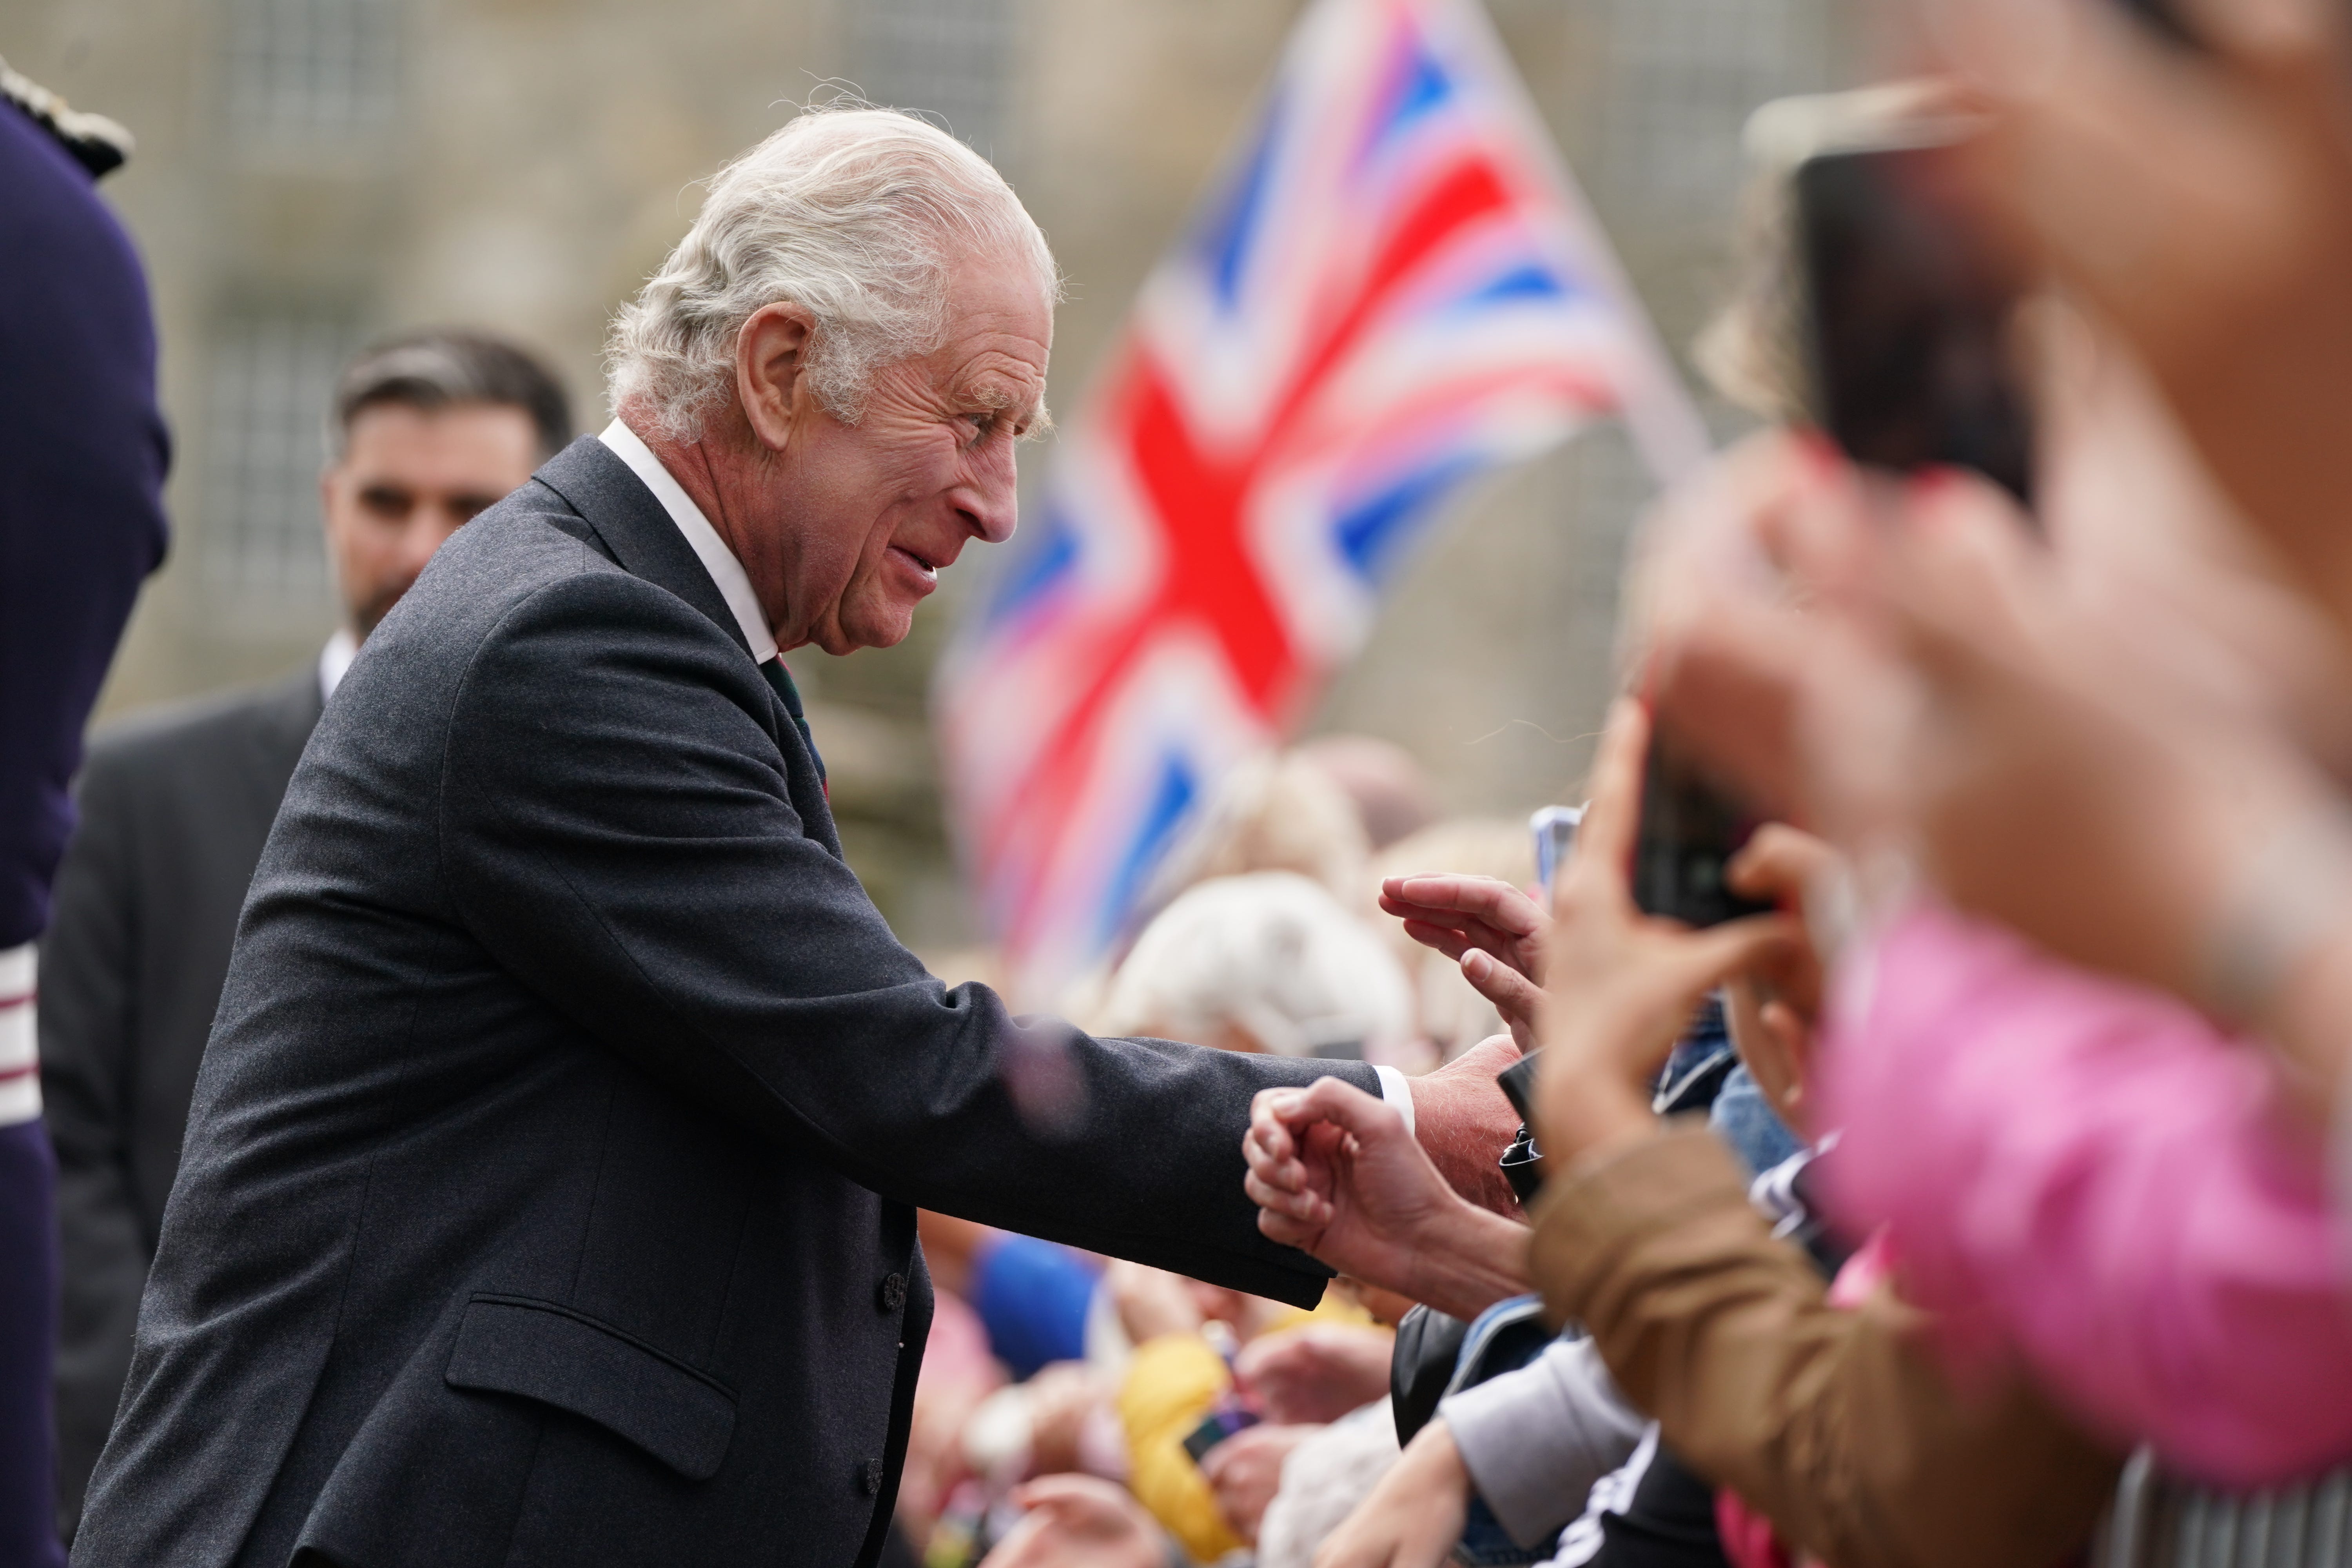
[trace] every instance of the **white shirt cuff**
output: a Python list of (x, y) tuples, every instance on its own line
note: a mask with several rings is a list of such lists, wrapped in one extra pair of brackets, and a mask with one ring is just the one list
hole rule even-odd
[(1409, 1135), (1415, 1132), (1414, 1107), (1408, 1080), (1402, 1071), (1392, 1067), (1376, 1065), (1375, 1071), (1378, 1076), (1383, 1100), (1400, 1111)]

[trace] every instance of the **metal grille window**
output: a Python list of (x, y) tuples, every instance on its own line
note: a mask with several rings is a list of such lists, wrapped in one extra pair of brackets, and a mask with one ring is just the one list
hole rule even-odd
[(337, 314), (256, 313), (226, 317), (215, 340), (210, 368), (202, 520), (209, 574), (216, 585), (243, 594), (295, 599), (315, 598), (328, 586), (317, 487), (324, 455), (324, 423), (336, 376), (357, 337), (348, 318)]
[(860, 0), (856, 7), (856, 62), (860, 89), (874, 102), (934, 114), (960, 139), (985, 154), (992, 154), (1003, 132), (1003, 99), (1012, 21), (1012, 0)]
[(1602, 177), (1615, 192), (1664, 217), (1716, 218), (1729, 212), (1744, 178), (1739, 133), (1749, 112), (1771, 98), (1823, 89), (1830, 78), (1830, 21), (1827, 0), (1609, 0), (1609, 100), (1602, 130)]
[(383, 129), (393, 119), (397, 97), (402, 0), (229, 0), (227, 28), (227, 108), (232, 122), (249, 137), (278, 142), (350, 139)]

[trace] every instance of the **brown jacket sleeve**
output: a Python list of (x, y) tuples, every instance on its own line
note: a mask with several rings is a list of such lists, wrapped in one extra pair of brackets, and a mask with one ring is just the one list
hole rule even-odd
[(2121, 1459), (2073, 1428), (2030, 1387), (2012, 1379), (1961, 1394), (1945, 1378), (1921, 1336), (1927, 1319), (1882, 1288), (1853, 1311), (1830, 1307), (1820, 1275), (1801, 1251), (1772, 1237), (1727, 1150), (1703, 1127), (1675, 1127), (1596, 1164), (1556, 1173), (1537, 1207), (1530, 1270), (1554, 1316), (1583, 1322), (1627, 1398), (1658, 1420), (1665, 1445), (1702, 1475), (1734, 1490), (1771, 1520), (1783, 1538), (1840, 1568), (2044, 1568), (2085, 1541), (2116, 1481)]

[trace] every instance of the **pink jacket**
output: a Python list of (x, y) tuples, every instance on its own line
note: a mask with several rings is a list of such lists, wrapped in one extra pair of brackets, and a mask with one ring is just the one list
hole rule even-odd
[(2326, 1198), (2324, 1137), (2277, 1102), (2270, 1058), (2170, 997), (2069, 966), (2002, 930), (1923, 903), (1907, 910), (1836, 976), (1823, 1037), (1819, 1124), (1843, 1129), (1837, 1156), (1822, 1166), (1840, 1222), (1856, 1233), (1883, 1226), (1902, 1265), (1905, 1298), (1942, 1316), (1958, 1358), (2004, 1348), (2022, 1355), (2055, 1394), (2097, 1428), (2153, 1442), (2176, 1468), (2224, 1486), (2250, 1487), (2296, 1479), (2352, 1457), (2352, 1270)]

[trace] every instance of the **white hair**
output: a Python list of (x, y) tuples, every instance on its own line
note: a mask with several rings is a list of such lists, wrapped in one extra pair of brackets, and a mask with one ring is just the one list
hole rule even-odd
[(1374, 1062), (1397, 1061), (1413, 1036), (1414, 1019), (1407, 977), (1378, 935), (1352, 916), (1321, 885), (1292, 872), (1272, 871), (1211, 879), (1188, 889), (1150, 921), (1112, 978), (1098, 1027), (1102, 1033), (1123, 1034), (1157, 1029), (1204, 1043), (1229, 1026), (1240, 1028), (1274, 1055), (1309, 1056), (1351, 1048)]
[(737, 340), (745, 322), (761, 309), (782, 300), (802, 305), (815, 320), (804, 369), (820, 405), (847, 423), (860, 417), (876, 368), (933, 352), (945, 340), (949, 268), (964, 255), (1013, 256), (1030, 264), (1049, 303), (1058, 294), (1058, 275), (1043, 233), (989, 162), (937, 127), (904, 112), (846, 103), (810, 108), (715, 174), (692, 227), (635, 299), (616, 313), (606, 347), (610, 397), (614, 410), (635, 405), (669, 438), (690, 441), (733, 394)]

